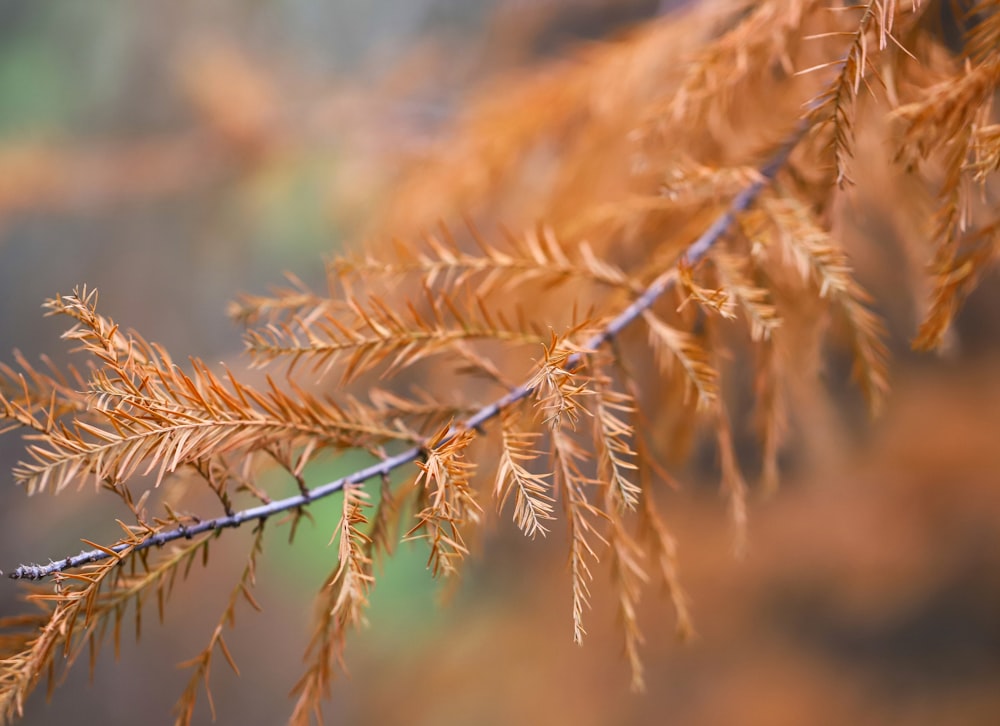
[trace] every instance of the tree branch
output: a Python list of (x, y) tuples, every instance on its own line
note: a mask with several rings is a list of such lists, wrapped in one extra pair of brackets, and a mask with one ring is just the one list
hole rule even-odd
[[(262, 521), (273, 515), (300, 508), (341, 490), (349, 484), (359, 484), (376, 477), (384, 477), (396, 469), (415, 461), (425, 453), (425, 446), (415, 446), (382, 461), (300, 494), (259, 506), (153, 534), (139, 543), (120, 544), (109, 548), (89, 550), (45, 565), (21, 565), (9, 574), (9, 578), (36, 580), (64, 571), (102, 560), (125, 551), (136, 552), (184, 538), (188, 539), (212, 531), (237, 527), (248, 521)], [(738, 215), (747, 209), (783, 166), (789, 155), (808, 129), (808, 122), (803, 120), (780, 148), (759, 171), (759, 177), (736, 196), (727, 209), (684, 253), (684, 263), (691, 266), (699, 262), (730, 228)], [(584, 350), (593, 350), (614, 338), (675, 284), (675, 268), (671, 267), (656, 278), (638, 298), (584, 344)], [(445, 445), (458, 431), (479, 428), (506, 408), (530, 395), (534, 388), (526, 382), (478, 411), (454, 428), (454, 432), (440, 442), (438, 446)], [(579, 367), (587, 353), (578, 351), (567, 359), (567, 370), (572, 371)]]

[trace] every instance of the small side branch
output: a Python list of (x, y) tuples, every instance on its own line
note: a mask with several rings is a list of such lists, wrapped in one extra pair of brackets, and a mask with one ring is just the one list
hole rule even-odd
[[(137, 552), (184, 538), (192, 538), (212, 531), (237, 527), (248, 521), (262, 521), (273, 515), (300, 508), (341, 490), (347, 485), (363, 483), (373, 478), (386, 476), (396, 469), (412, 463), (426, 454), (425, 446), (415, 446), (342, 478), (290, 497), (259, 506), (153, 534), (138, 543), (121, 544), (106, 548), (97, 548), (44, 565), (21, 565), (8, 575), (13, 579), (39, 580), (57, 573), (116, 556), (126, 551)], [(684, 263), (690, 267), (698, 263), (732, 226), (737, 216), (749, 207), (785, 164), (789, 155), (808, 129), (808, 121), (802, 121), (782, 146), (760, 170), (759, 176), (735, 197), (728, 208), (684, 253)], [(655, 279), (637, 299), (584, 344), (582, 350), (591, 351), (612, 340), (647, 310), (676, 283), (675, 268), (670, 268)], [(468, 417), (436, 444), (443, 447), (461, 430), (479, 429), (511, 405), (529, 396), (534, 390), (533, 384), (525, 383)], [(565, 369), (572, 371), (579, 367), (587, 353), (579, 351), (568, 358)]]

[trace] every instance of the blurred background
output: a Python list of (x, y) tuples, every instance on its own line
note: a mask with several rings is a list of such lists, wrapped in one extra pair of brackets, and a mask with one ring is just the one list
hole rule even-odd
[[(631, 695), (612, 604), (598, 586), (584, 647), (571, 644), (570, 596), (560, 533), (533, 543), (506, 529), (487, 538), (462, 587), (446, 607), (424, 568), (424, 552), (405, 547), (388, 563), (374, 595), (369, 629), (354, 636), (346, 654), (350, 677), (339, 678), (326, 713), (328, 723), (489, 724), (524, 723), (841, 724), (1000, 723), (1000, 394), (998, 290), (993, 277), (967, 302), (949, 360), (898, 352), (888, 413), (871, 428), (845, 421), (844, 434), (810, 468), (792, 474), (776, 497), (752, 504), (749, 555), (734, 559), (724, 502), (710, 485), (676, 492), (667, 510), (700, 637), (684, 645), (673, 640), (674, 617), (664, 599), (649, 595), (643, 604), (648, 693)], [(100, 311), (166, 346), (179, 361), (189, 354), (213, 362), (240, 360), (241, 332), (224, 315), (228, 300), (282, 283), (284, 270), (322, 290), (323, 260), (377, 226), (377, 210), (399, 160), (422, 149), (454, 116), (465, 94), (505, 72), (617, 33), (667, 7), (659, 2), (406, 0), (316, 2), (312, 0), (214, 0), (206, 2), (0, 0), (0, 352), (67, 360), (60, 322), (42, 318), (43, 299), (85, 283), (100, 290)], [(148, 615), (140, 643), (124, 636), (120, 661), (103, 651), (91, 682), (82, 661), (46, 704), (43, 687), (31, 698), (24, 723), (165, 724), (188, 676), (175, 665), (199, 652), (210, 635), (250, 539), (244, 530), (216, 548), (212, 567), (179, 585), (162, 628)], [(336, 516), (327, 502), (291, 548), (280, 528), (270, 532), (255, 591), (266, 612), (240, 611), (236, 633), (226, 638), (243, 673), (236, 679), (220, 658), (211, 675), (219, 723), (283, 723), (308, 639), (313, 594), (336, 560), (327, 544)], [(0, 568), (75, 552), (81, 537), (116, 536), (90, 491), (27, 499), (6, 473), (0, 483)], [(22, 454), (16, 435), (0, 439), (0, 471), (8, 472)], [(18, 586), (0, 581), (0, 614), (18, 612)], [(211, 718), (202, 697), (195, 723)]]

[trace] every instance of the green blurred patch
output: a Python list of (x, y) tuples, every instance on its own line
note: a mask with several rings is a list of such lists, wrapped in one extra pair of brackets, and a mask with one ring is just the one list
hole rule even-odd
[(250, 221), (248, 230), (262, 264), (271, 269), (289, 269), (298, 272), (315, 268), (317, 261), (336, 247), (334, 240), (338, 232), (329, 212), (329, 183), (337, 163), (333, 155), (322, 153), (308, 159), (296, 156), (278, 159), (262, 168), (241, 190), (237, 203)]
[(0, 137), (32, 135), (43, 135), (59, 128), (62, 120), (70, 114), (73, 104), (70, 84), (61, 64), (50, 48), (46, 48), (39, 37), (9, 38), (0, 47)]
[(127, 113), (122, 92), (128, 77), (142, 63), (137, 63), (135, 53), (140, 46), (135, 37), (135, 6), (102, 0), (81, 3), (70, 0), (53, 0), (43, 3), (25, 3), (13, 16), (10, 27), (0, 27), (0, 137), (36, 138), (78, 129), (89, 120), (113, 129)]

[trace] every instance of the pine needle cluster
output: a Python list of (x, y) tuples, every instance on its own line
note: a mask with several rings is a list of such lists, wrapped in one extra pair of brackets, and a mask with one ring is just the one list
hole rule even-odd
[[(681, 637), (693, 632), (662, 498), (699, 442), (711, 442), (739, 547), (744, 546), (750, 484), (773, 493), (781, 474), (781, 456), (803, 387), (823, 386), (818, 372), (828, 345), (849, 351), (855, 381), (873, 415), (883, 406), (889, 385), (887, 333), (876, 300), (858, 281), (845, 233), (874, 169), (901, 189), (917, 184), (937, 200), (925, 214), (925, 234), (899, 242), (907, 256), (925, 260), (911, 287), (927, 301), (913, 345), (927, 350), (942, 346), (961, 303), (992, 263), (1000, 247), (997, 182), (1000, 167), (1000, 128), (994, 104), (1000, 82), (1000, 2), (984, 0), (960, 15), (947, 3), (832, 5), (814, 0), (703, 3), (648, 22), (618, 40), (591, 46), (562, 61), (526, 72), (473, 99), (438, 148), (405, 167), (364, 249), (329, 261), (325, 294), (299, 284), (235, 301), (230, 315), (245, 328), (250, 364), (267, 375), (175, 360), (160, 346), (112, 322), (87, 287), (49, 300), (46, 313), (68, 321), (67, 339), (84, 362), (65, 371), (19, 357), (0, 368), (2, 430), (24, 434), (25, 454), (13, 477), (31, 495), (91, 486), (129, 513), (116, 542), (86, 542), (82, 554), (13, 570), (13, 578), (48, 581), (27, 591), (34, 612), (0, 620), (0, 716), (6, 723), (22, 713), (27, 696), (46, 676), (51, 684), (87, 648), (93, 659), (110, 633), (116, 642), (128, 607), (140, 626), (143, 608), (154, 602), (161, 618), (175, 583), (192, 567), (208, 566), (211, 543), (242, 523), (255, 530), (244, 568), (206, 648), (186, 664), (193, 674), (177, 705), (177, 721), (187, 724), (217, 654), (238, 670), (223, 636), (244, 603), (253, 608), (256, 563), (276, 514), (294, 530), (316, 499), (339, 493), (343, 508), (332, 536), (338, 559), (319, 592), (305, 670), (293, 687), (293, 724), (318, 717), (343, 654), (345, 634), (363, 623), (378, 561), (405, 539), (425, 548), (433, 576), (454, 581), (492, 520), (509, 521), (529, 539), (567, 538), (571, 634), (581, 643), (595, 586), (612, 591), (634, 688), (644, 687), (638, 602), (652, 584), (664, 585)], [(308, 482), (309, 463), (349, 450), (367, 452), (375, 463), (333, 483)], [(749, 473), (735, 439), (752, 416), (761, 465)], [(279, 499), (260, 474), (278, 467), (298, 492)], [(218, 504), (215, 511), (190, 511), (188, 496), (206, 486)], [(402, 484), (389, 477), (397, 469), (409, 472)]]

